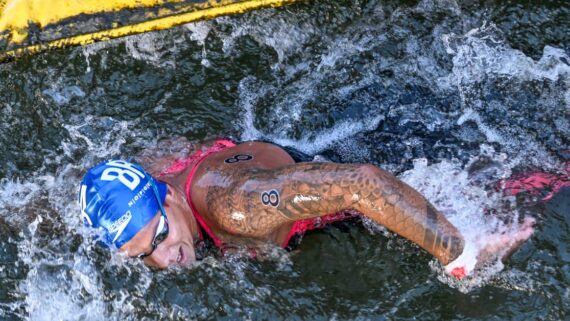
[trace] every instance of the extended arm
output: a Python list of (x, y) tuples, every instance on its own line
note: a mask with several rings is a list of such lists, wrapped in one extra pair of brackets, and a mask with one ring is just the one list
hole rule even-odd
[(362, 165), (323, 163), (300, 163), (281, 168), (277, 170), (248, 172), (238, 176), (229, 187), (211, 187), (208, 191), (208, 212), (215, 214), (219, 228), (238, 235), (262, 238), (284, 224), (301, 219), (321, 216), (343, 210), (354, 209), (392, 231), (416, 243), (437, 258), (442, 264), (446, 264), (458, 257), (463, 250), (464, 241), (458, 230), (422, 196), (416, 191), (390, 174), (372, 165)]

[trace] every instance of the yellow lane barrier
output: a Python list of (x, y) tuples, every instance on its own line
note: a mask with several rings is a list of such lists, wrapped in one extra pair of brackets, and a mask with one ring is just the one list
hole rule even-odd
[(301, 1), (299, 0), (134, 0), (0, 0), (0, 63), (28, 54), (34, 54), (45, 50), (87, 44), (145, 32), (165, 29), (181, 24), (214, 18), (219, 16), (243, 13), (252, 10), (269, 7), (277, 7)]

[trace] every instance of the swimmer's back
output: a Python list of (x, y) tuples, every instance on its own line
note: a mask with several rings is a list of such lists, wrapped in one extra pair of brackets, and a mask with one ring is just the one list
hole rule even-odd
[(219, 170), (232, 172), (250, 169), (273, 169), (296, 163), (292, 157), (283, 149), (276, 145), (262, 142), (246, 142), (223, 150), (207, 157), (198, 168), (195, 174), (194, 180), (202, 180), (203, 176), (213, 171)]

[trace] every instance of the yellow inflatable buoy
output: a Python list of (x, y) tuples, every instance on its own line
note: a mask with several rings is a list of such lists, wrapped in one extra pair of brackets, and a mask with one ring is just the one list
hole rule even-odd
[(223, 15), (235, 14), (266, 7), (276, 7), (300, 1), (299, 0), (135, 0), (0, 0), (0, 63), (27, 54), (34, 54), (43, 50), (91, 43), (149, 31), (160, 30), (195, 21), (210, 19)]

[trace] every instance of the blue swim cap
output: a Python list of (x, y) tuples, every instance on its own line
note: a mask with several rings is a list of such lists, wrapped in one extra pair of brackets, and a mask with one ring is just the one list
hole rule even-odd
[(138, 165), (120, 160), (110, 160), (99, 164), (88, 171), (82, 181), (79, 194), (79, 200), (84, 223), (88, 226), (96, 228), (103, 228), (105, 232), (102, 241), (108, 245), (114, 244), (118, 248), (125, 244), (153, 218), (159, 210), (165, 199), (167, 191), (167, 184), (158, 181), (145, 172), (143, 168)]

